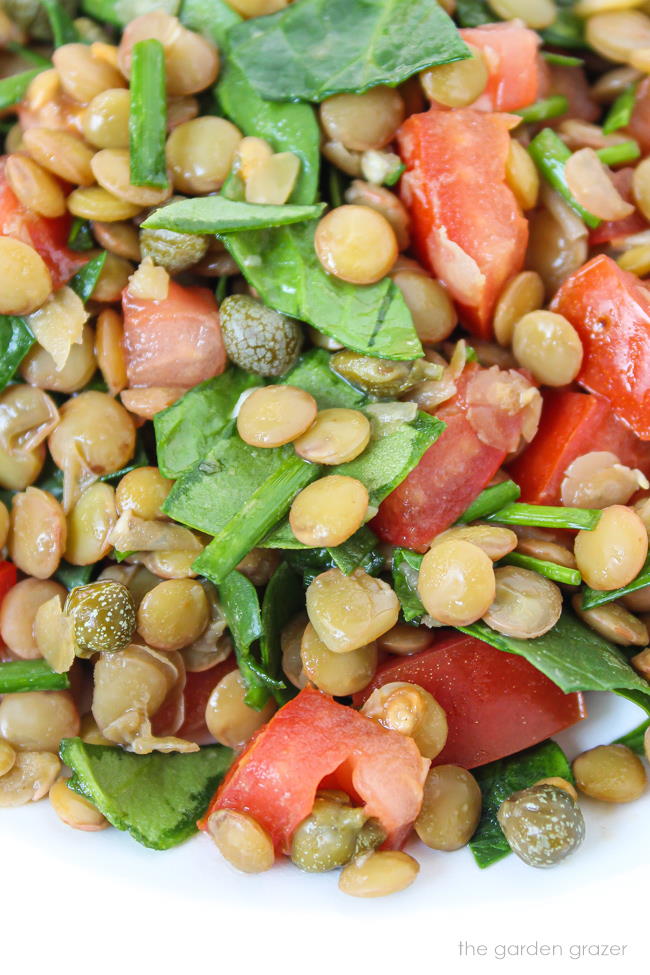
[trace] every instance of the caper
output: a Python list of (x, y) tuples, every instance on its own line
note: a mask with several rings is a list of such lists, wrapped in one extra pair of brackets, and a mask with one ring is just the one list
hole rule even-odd
[(498, 821), (513, 852), (528, 865), (541, 868), (551, 866), (566, 858), (582, 843), (585, 833), (585, 823), (580, 809), (568, 792), (553, 785), (536, 785), (513, 794), (501, 804), (497, 814)]
[(331, 357), (330, 366), (339, 375), (352, 384), (371, 394), (386, 397), (396, 396), (410, 390), (425, 379), (438, 378), (440, 373), (439, 365), (422, 360), (401, 362), (365, 356), (344, 348)]
[(296, 362), (302, 343), (302, 332), (298, 322), (269, 308), (249, 295), (236, 294), (226, 297), (220, 306), (221, 326), (227, 354), (232, 361), (246, 370), (262, 376), (278, 376), (283, 374)]
[[(163, 229), (156, 229), (141, 227), (139, 234), (140, 247), (142, 258), (149, 257), (158, 265), (164, 267), (170, 274), (178, 273), (196, 264), (203, 259), (207, 252), (210, 240), (209, 236), (182, 233)], [(165, 205), (184, 199), (184, 197), (175, 196), (166, 201)], [(152, 213), (161, 208), (155, 208)]]
[(376, 849), (383, 844), (387, 837), (387, 835), (380, 822), (375, 818), (370, 818), (366, 822), (359, 833), (356, 841), (354, 855), (356, 856), (367, 852)]
[(348, 862), (357, 853), (357, 842), (366, 821), (366, 815), (362, 809), (341, 802), (323, 798), (316, 798), (312, 811), (298, 826), (293, 836), (291, 852), (291, 859), (301, 869), (311, 872), (323, 872), (337, 868)]
[(77, 655), (83, 657), (89, 656), (96, 652), (115, 652), (124, 649), (131, 641), (136, 625), (136, 616), (134, 600), (129, 590), (121, 583), (109, 579), (94, 582), (74, 588), (68, 595), (64, 608), (64, 614), (72, 618), (74, 626), (74, 635)]

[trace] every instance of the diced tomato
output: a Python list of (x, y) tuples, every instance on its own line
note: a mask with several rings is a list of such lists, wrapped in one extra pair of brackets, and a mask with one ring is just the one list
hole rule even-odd
[[(607, 243), (617, 238), (624, 237), (641, 232), (647, 228), (648, 224), (645, 218), (637, 209), (627, 217), (614, 221), (602, 221), (598, 227), (589, 232), (589, 243), (592, 247)], [(625, 167), (612, 173), (612, 181), (620, 194), (626, 202), (634, 204), (632, 188), (634, 169), (630, 167)]]
[(89, 259), (89, 254), (76, 253), (68, 249), (67, 242), (72, 219), (68, 215), (53, 219), (41, 217), (23, 207), (7, 183), (5, 173), (6, 157), (0, 157), (0, 235), (13, 237), (35, 248), (49, 268), (54, 289), (67, 282)]
[(127, 289), (123, 292), (124, 336), (128, 378), (130, 386), (177, 386), (190, 387), (222, 373), (225, 367), (226, 359), (217, 305), (211, 292), (204, 288), (186, 288), (171, 281), (167, 298), (160, 300), (134, 298)]
[(237, 667), (235, 655), (231, 654), (227, 659), (206, 671), (192, 673), (188, 672), (186, 676), (186, 684), (184, 690), (184, 719), (182, 725), (175, 733), (178, 737), (202, 744), (206, 744), (215, 740), (210, 733), (205, 722), (205, 712), (208, 700), (215, 686), (229, 673)]
[(537, 54), (540, 43), (539, 34), (516, 22), (490, 24), (460, 30), (460, 34), (466, 42), (481, 50), (489, 70), (489, 78), (485, 90), (471, 108), (484, 111), (514, 111), (529, 105), (537, 100), (541, 80)]
[(586, 714), (582, 694), (566, 694), (522, 657), (498, 650), (474, 637), (444, 632), (431, 648), (412, 656), (390, 660), (380, 667), (370, 685), (354, 697), (354, 705), (360, 707), (375, 688), (394, 681), (405, 681), (417, 684), (430, 692), (447, 713), (448, 737), (444, 750), (434, 760), (433, 765), (450, 763), (472, 768), (514, 753), (538, 743), (581, 720)]
[(459, 307), (460, 316), (470, 331), (484, 338), (492, 335), (491, 317), (496, 301), (507, 280), (522, 268), (528, 237), (528, 224), (512, 192), (506, 183), (505, 170), (510, 141), (508, 133), (514, 121), (509, 116), (463, 109), (444, 112), (434, 109), (407, 119), (398, 132), (399, 149), (407, 169), (400, 182), (401, 194), (411, 213), (413, 242), (419, 257), (447, 287)]
[(7, 561), (0, 561), (0, 604), (9, 590), (16, 584), (17, 578), (17, 572), (16, 567), (14, 564)]
[(646, 475), (650, 476), (650, 445), (642, 442), (614, 415), (608, 402), (600, 396), (567, 390), (550, 390), (545, 393), (542, 416), (538, 432), (532, 443), (508, 468), (511, 476), (521, 488), (521, 500), (529, 503), (555, 505), (561, 503), (561, 485), (566, 469), (577, 457), (592, 451), (612, 451), (624, 465), (643, 470)]
[(650, 440), (650, 290), (632, 274), (623, 270), (609, 257), (600, 254), (567, 278), (560, 288), (551, 305), (552, 310), (561, 313), (571, 322), (581, 338), (585, 357), (577, 380), (584, 387), (607, 398), (615, 414), (629, 425), (642, 440)]
[(413, 740), (387, 729), (312, 687), (307, 687), (277, 712), (252, 740), (226, 777), (199, 826), (205, 830), (208, 817), (215, 809), (227, 808), (249, 812), (272, 837), (277, 852), (289, 853), (294, 830), (312, 809), (316, 792), (325, 778), (329, 787), (344, 788), (356, 804), (363, 805), (367, 814), (378, 819), (388, 835), (386, 845), (391, 848), (400, 847), (421, 807), (424, 781), (430, 762), (421, 757)]
[(645, 77), (638, 85), (636, 90), (634, 106), (629, 125), (626, 130), (630, 137), (638, 142), (644, 156), (650, 153), (650, 78)]

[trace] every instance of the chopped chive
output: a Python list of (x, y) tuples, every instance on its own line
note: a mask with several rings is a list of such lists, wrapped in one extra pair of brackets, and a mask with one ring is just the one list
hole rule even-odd
[(609, 110), (603, 123), (602, 130), (606, 136), (616, 131), (629, 125), (634, 106), (637, 87), (636, 84), (631, 84), (614, 101)]
[(225, 274), (219, 277), (217, 285), (215, 291), (215, 297), (218, 304), (220, 304), (226, 296), (228, 292), (228, 278)]
[(584, 65), (584, 59), (578, 57), (544, 51), (542, 54), (543, 59), (547, 61), (547, 63), (563, 66), (572, 67)]
[(384, 185), (388, 186), (392, 186), (396, 184), (406, 169), (406, 165), (402, 163), (394, 168), (384, 179)]
[(599, 226), (601, 221), (594, 215), (582, 207), (575, 199), (569, 189), (564, 172), (565, 164), (572, 154), (568, 148), (551, 128), (544, 128), (530, 143), (528, 150), (538, 168), (547, 181), (565, 200), (576, 212), (591, 229)]
[(16, 42), (9, 42), (6, 49), (21, 57), (26, 61), (39, 67), (48, 68), (52, 66), (51, 61), (36, 51), (28, 48)]
[(597, 150), (597, 154), (600, 159), (605, 165), (614, 166), (633, 161), (639, 158), (641, 154), (640, 148), (638, 144), (635, 140), (629, 140), (622, 143)]
[(165, 143), (167, 119), (164, 50), (162, 44), (157, 39), (148, 39), (136, 43), (133, 48), (130, 87), (131, 98), (129, 124), (131, 183), (136, 186), (167, 187), (168, 183), (165, 155)]
[(602, 512), (598, 510), (513, 503), (508, 505), (486, 518), (491, 522), (527, 526), (545, 527), (561, 529), (593, 530), (599, 522)]
[(512, 552), (500, 560), (500, 564), (511, 565), (531, 570), (551, 580), (569, 585), (577, 586), (581, 584), (582, 577), (580, 572), (555, 563), (518, 553)]
[(585, 586), (583, 593), (582, 605), (584, 609), (590, 609), (609, 602), (619, 599), (624, 596), (637, 591), (650, 585), (650, 556), (648, 556), (643, 568), (634, 580), (624, 587), (618, 589), (606, 591), (595, 590)]
[(543, 99), (513, 113), (521, 117), (524, 122), (529, 123), (534, 123), (543, 121), (560, 116), (567, 112), (569, 107), (568, 101), (566, 97), (562, 95), (554, 95), (547, 98)]
[(520, 488), (512, 481), (506, 481), (484, 489), (461, 516), (458, 520), (461, 523), (467, 523), (484, 518), (497, 512), (505, 506), (516, 500), (520, 495)]
[(0, 109), (2, 110), (10, 108), (18, 104), (23, 98), (33, 78), (43, 71), (45, 67), (39, 67), (15, 74), (0, 80)]
[(0, 694), (22, 693), (32, 691), (60, 690), (69, 688), (69, 680), (65, 673), (60, 674), (54, 672), (44, 659), (13, 661), (0, 663)]
[(41, 5), (44, 7), (51, 27), (54, 40), (54, 46), (58, 48), (63, 45), (80, 41), (80, 37), (71, 17), (57, 0), (40, 0)]

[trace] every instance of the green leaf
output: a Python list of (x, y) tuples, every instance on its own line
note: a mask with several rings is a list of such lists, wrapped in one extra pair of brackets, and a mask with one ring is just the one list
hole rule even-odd
[(590, 609), (609, 602), (620, 599), (622, 597), (650, 585), (650, 555), (649, 555), (642, 569), (635, 579), (624, 587), (617, 589), (604, 591), (592, 589), (586, 585), (583, 591), (582, 604), (584, 609)]
[(171, 15), (178, 15), (182, 0), (82, 0), (82, 8), (85, 13), (101, 23), (106, 22), (118, 26), (126, 26), (130, 21), (143, 14), (158, 10), (162, 10)]
[(190, 390), (171, 406), (155, 415), (154, 424), (158, 465), (164, 476), (175, 480), (195, 466), (221, 436), (225, 428), (232, 420), (233, 410), (243, 392), (261, 383), (260, 378), (235, 367), (231, 367), (218, 377), (204, 381)]
[(70, 686), (67, 674), (59, 674), (54, 672), (44, 659), (27, 660), (0, 662), (0, 695), (36, 691), (58, 690), (66, 689)]
[(262, 100), (240, 69), (229, 60), (216, 88), (217, 99), (224, 114), (247, 136), (257, 136), (266, 140), (276, 152), (291, 151), (299, 157), (301, 164), (299, 176), (290, 199), (292, 204), (311, 204), (317, 199), (320, 159), (320, 130), (313, 108), (308, 105), (271, 102)]
[(0, 315), (0, 390), (4, 389), (13, 378), (22, 361), (35, 343), (35, 339), (28, 326), (21, 317)]
[(567, 184), (565, 173), (565, 165), (572, 153), (552, 129), (546, 127), (534, 137), (527, 148), (540, 172), (551, 186), (556, 190), (589, 227), (594, 228), (598, 227), (601, 221), (595, 216), (581, 206), (574, 197)]
[(182, 0), (179, 18), (186, 27), (202, 35), (222, 49), (226, 48), (228, 31), (243, 20), (239, 14), (223, 0)]
[(485, 518), (491, 522), (515, 525), (545, 527), (561, 529), (593, 530), (597, 525), (601, 516), (601, 510), (573, 508), (569, 507), (510, 503)]
[(164, 47), (158, 39), (150, 38), (138, 42), (133, 46), (130, 85), (129, 139), (130, 151), (130, 180), (133, 185), (163, 188), (168, 187), (168, 179), (165, 152), (167, 121), (167, 104), (165, 84), (166, 77)]
[(226, 232), (262, 229), (315, 220), (321, 215), (325, 207), (324, 203), (306, 206), (286, 205), (260, 205), (231, 200), (217, 195), (183, 200), (158, 209), (141, 224), (146, 228), (163, 229), (192, 234), (222, 234)]
[(54, 40), (54, 46), (57, 47), (70, 43), (80, 42), (79, 34), (70, 16), (57, 0), (39, 0), (45, 10), (51, 27)]
[(491, 10), (485, 0), (456, 0), (456, 8), (455, 13), (462, 27), (477, 27), (500, 20)]
[[(262, 665), (267, 673), (278, 680), (283, 678), (281, 663), (282, 656), (281, 641), (281, 634), (286, 625), (304, 608), (305, 598), (301, 577), (284, 561), (274, 573), (267, 586), (263, 598), (261, 615), (262, 619), (262, 632), (260, 638), (260, 656)], [(286, 688), (274, 691), (279, 704), (285, 703), (291, 695)]]
[(312, 222), (299, 225), (227, 235), (224, 242), (250, 284), (256, 289), (265, 303), (276, 310), (308, 323), (352, 350), (371, 356), (400, 360), (410, 360), (422, 356), (422, 349), (409, 311), (399, 290), (388, 277), (373, 285), (357, 286), (328, 275), (318, 260), (314, 245), (315, 226)]
[(348, 539), (336, 547), (328, 547), (326, 550), (334, 565), (347, 575), (354, 571), (357, 567), (361, 567), (370, 574), (377, 574), (373, 571), (368, 571), (379, 561), (383, 569), (383, 556), (377, 551), (378, 539), (370, 529), (364, 525)]
[(608, 112), (602, 127), (603, 133), (608, 135), (628, 126), (630, 122), (635, 102), (637, 84), (631, 84), (615, 99)]
[(68, 784), (74, 791), (90, 800), (115, 828), (128, 831), (140, 844), (155, 850), (166, 850), (180, 843), (196, 832), (196, 823), (206, 810), (214, 792), (232, 762), (232, 750), (219, 745), (205, 747), (194, 753), (178, 753), (138, 755), (113, 747), (86, 744), (76, 737), (62, 740), (60, 751), (62, 761), (72, 769), (73, 775)]
[(95, 288), (100, 275), (105, 263), (107, 254), (106, 251), (103, 251), (91, 259), (77, 272), (69, 282), (69, 285), (81, 299), (85, 303), (89, 300)]
[(239, 669), (248, 690), (245, 699), (248, 705), (259, 710), (266, 704), (271, 691), (278, 682), (264, 671), (263, 666), (256, 664), (251, 651), (252, 645), (262, 636), (263, 627), (258, 595), (254, 586), (247, 578), (237, 571), (233, 571), (220, 581), (219, 588), (220, 602), (234, 643)]
[(420, 600), (417, 590), (418, 575), (423, 557), (421, 554), (402, 548), (396, 548), (393, 554), (393, 585), (401, 605), (402, 613), (406, 622), (419, 622), (426, 613), (425, 609)]
[(379, 85), (396, 86), (424, 68), (465, 58), (469, 53), (452, 21), (437, 3), (422, 4), (421, 0), (300, 0), (284, 10), (267, 17), (243, 22), (229, 32), (230, 56), (262, 97), (269, 100), (319, 102), (338, 92), (362, 92)]
[(580, 49), (585, 48), (584, 27), (584, 20), (578, 17), (563, 4), (557, 4), (566, 8), (560, 10), (554, 23), (540, 32), (541, 36), (546, 44), (563, 48)]
[(642, 757), (646, 755), (644, 743), (645, 733), (650, 726), (650, 718), (631, 731), (615, 740), (612, 744), (622, 744), (626, 746)]
[(93, 569), (92, 565), (77, 566), (62, 560), (57, 570), (54, 575), (54, 578), (69, 590), (79, 586), (87, 584), (91, 578)]
[(469, 523), (484, 518), (497, 512), (504, 507), (517, 500), (521, 493), (520, 488), (512, 481), (504, 481), (483, 490), (458, 519), (458, 523)]
[(511, 552), (499, 561), (499, 565), (513, 565), (533, 571), (549, 579), (566, 585), (577, 586), (581, 584), (582, 580), (581, 573), (576, 569), (571, 569), (553, 562), (543, 560), (516, 552)]
[(480, 621), (458, 629), (501, 650), (522, 656), (566, 693), (578, 691), (603, 691), (632, 692), (639, 695), (644, 704), (634, 698), (643, 707), (650, 707), (650, 685), (633, 670), (620, 650), (594, 631), (585, 626), (566, 609), (556, 625), (543, 636), (527, 640), (504, 636)]
[(319, 410), (334, 408), (360, 409), (368, 400), (367, 395), (338, 376), (329, 366), (331, 355), (324, 349), (314, 347), (301, 356), (296, 363), (281, 379), (281, 383), (296, 386), (310, 393), (316, 400)]
[(72, 250), (79, 252), (91, 250), (95, 247), (95, 242), (93, 238), (89, 221), (79, 217), (75, 217), (72, 222), (71, 228), (68, 237), (67, 246)]
[(479, 867), (485, 868), (507, 856), (511, 851), (497, 819), (497, 813), (502, 803), (513, 793), (532, 786), (542, 779), (552, 777), (560, 777), (573, 783), (573, 777), (568, 760), (558, 745), (550, 740), (517, 754), (496, 761), (471, 771), (481, 788), (483, 797), (482, 814), (476, 831), (470, 842), (470, 848)]
[(2, 110), (10, 108), (18, 104), (23, 98), (32, 79), (43, 71), (45, 67), (41, 67), (22, 72), (0, 79), (0, 109)]

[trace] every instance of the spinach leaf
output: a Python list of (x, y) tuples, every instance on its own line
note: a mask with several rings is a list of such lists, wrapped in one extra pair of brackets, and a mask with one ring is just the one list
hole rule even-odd
[(650, 727), (650, 719), (648, 719), (640, 724), (640, 725), (628, 733), (616, 739), (612, 744), (622, 744), (627, 746), (640, 756), (645, 757), (644, 739), (646, 730)]
[(500, 18), (492, 12), (485, 0), (456, 0), (456, 8), (455, 12), (459, 22), (462, 27), (476, 27), (499, 20)]
[(76, 273), (70, 281), (69, 285), (81, 299), (85, 303), (89, 300), (96, 285), (105, 263), (107, 254), (106, 251), (103, 251), (91, 259)]
[(261, 379), (232, 366), (219, 376), (201, 383), (189, 391), (171, 406), (155, 415), (154, 424), (158, 465), (164, 476), (175, 480), (195, 466), (219, 437), (232, 419), (233, 409), (244, 391), (261, 383)]
[(90, 581), (94, 566), (90, 565), (79, 566), (70, 564), (63, 559), (53, 577), (69, 590), (81, 585), (85, 585)]
[(566, 609), (557, 624), (545, 634), (537, 638), (526, 640), (503, 636), (480, 621), (458, 629), (504, 651), (521, 655), (565, 692), (584, 691), (614, 691), (630, 697), (643, 707), (650, 708), (650, 685), (633, 670), (619, 649), (599, 635), (582, 624)]
[(24, 358), (35, 343), (35, 338), (22, 317), (0, 315), (0, 390), (4, 389), (14, 376)]
[(243, 20), (238, 13), (223, 0), (181, 0), (181, 9), (178, 17), (187, 28), (201, 34), (222, 49), (226, 48), (228, 31)]
[[(261, 615), (262, 621), (262, 632), (260, 638), (260, 655), (261, 663), (267, 674), (276, 679), (283, 679), (281, 664), (282, 653), (281, 646), (281, 635), (283, 628), (304, 608), (305, 600), (301, 577), (284, 561), (274, 573), (267, 586), (263, 598)], [(274, 694), (279, 704), (285, 703), (292, 695), (286, 686), (284, 690), (278, 689), (274, 690)]]
[(648, 556), (645, 565), (635, 579), (630, 582), (627, 586), (614, 590), (604, 591), (594, 590), (586, 586), (583, 591), (582, 605), (584, 609), (590, 609), (614, 600), (617, 600), (624, 596), (650, 585), (650, 556)]
[(142, 226), (155, 229), (163, 229), (192, 234), (221, 234), (228, 232), (260, 229), (280, 226), (317, 219), (326, 207), (323, 203), (305, 206), (290, 205), (259, 205), (230, 200), (223, 196), (213, 196), (182, 200), (160, 208), (144, 221)]
[(194, 753), (179, 753), (136, 755), (119, 748), (86, 744), (77, 737), (62, 740), (60, 751), (62, 761), (72, 769), (73, 775), (68, 781), (69, 787), (92, 802), (112, 825), (118, 829), (127, 831), (141, 844), (154, 850), (166, 850), (180, 843), (196, 832), (196, 822), (206, 810), (214, 792), (232, 762), (232, 750), (219, 745), (207, 746)]
[(75, 217), (72, 222), (71, 228), (68, 236), (67, 245), (69, 249), (79, 252), (91, 250), (96, 246), (92, 235), (90, 222), (82, 218)]
[(377, 551), (378, 539), (370, 529), (364, 525), (344, 542), (337, 546), (327, 548), (327, 552), (336, 567), (340, 569), (344, 574), (348, 575), (360, 566), (371, 575), (376, 573), (370, 569), (383, 567), (383, 556)]
[(407, 549), (397, 548), (393, 554), (393, 586), (399, 600), (405, 622), (419, 622), (426, 613), (417, 591), (418, 576), (423, 557), (422, 555)]
[(229, 36), (231, 57), (260, 95), (269, 100), (318, 102), (338, 92), (362, 92), (379, 85), (396, 86), (426, 67), (465, 58), (469, 54), (453, 23), (438, 4), (411, 0), (300, 0), (287, 8), (262, 19), (246, 21), (231, 30)]
[(12, 107), (18, 104), (23, 98), (32, 79), (38, 75), (44, 68), (40, 67), (15, 74), (0, 80), (0, 109), (4, 110)]
[(331, 355), (324, 349), (314, 347), (301, 356), (293, 367), (282, 377), (281, 382), (296, 386), (308, 392), (315, 398), (320, 410), (338, 407), (342, 408), (359, 409), (368, 401), (367, 395), (338, 376), (329, 366)]
[(286, 227), (229, 234), (223, 240), (247, 279), (267, 305), (294, 318), (307, 322), (347, 347), (362, 354), (398, 360), (411, 360), (422, 355), (422, 349), (409, 311), (399, 290), (388, 277), (375, 284), (361, 287), (345, 282), (326, 273), (318, 259), (314, 245), (315, 223), (304, 223)]
[(42, 659), (26, 660), (0, 662), (0, 695), (37, 691), (68, 689), (70, 685), (67, 674), (54, 672), (46, 661)]
[(482, 817), (469, 845), (478, 866), (485, 868), (507, 856), (511, 850), (497, 820), (497, 812), (503, 801), (515, 792), (530, 787), (543, 778), (560, 777), (573, 783), (573, 777), (568, 760), (558, 745), (550, 740), (524, 751), (473, 770), (483, 795)]
[(307, 105), (264, 101), (251, 85), (245, 74), (229, 60), (216, 88), (216, 96), (222, 111), (245, 135), (265, 138), (276, 152), (291, 151), (301, 159), (301, 170), (290, 199), (292, 204), (312, 204), (317, 197), (320, 160), (320, 131), (313, 108)]

